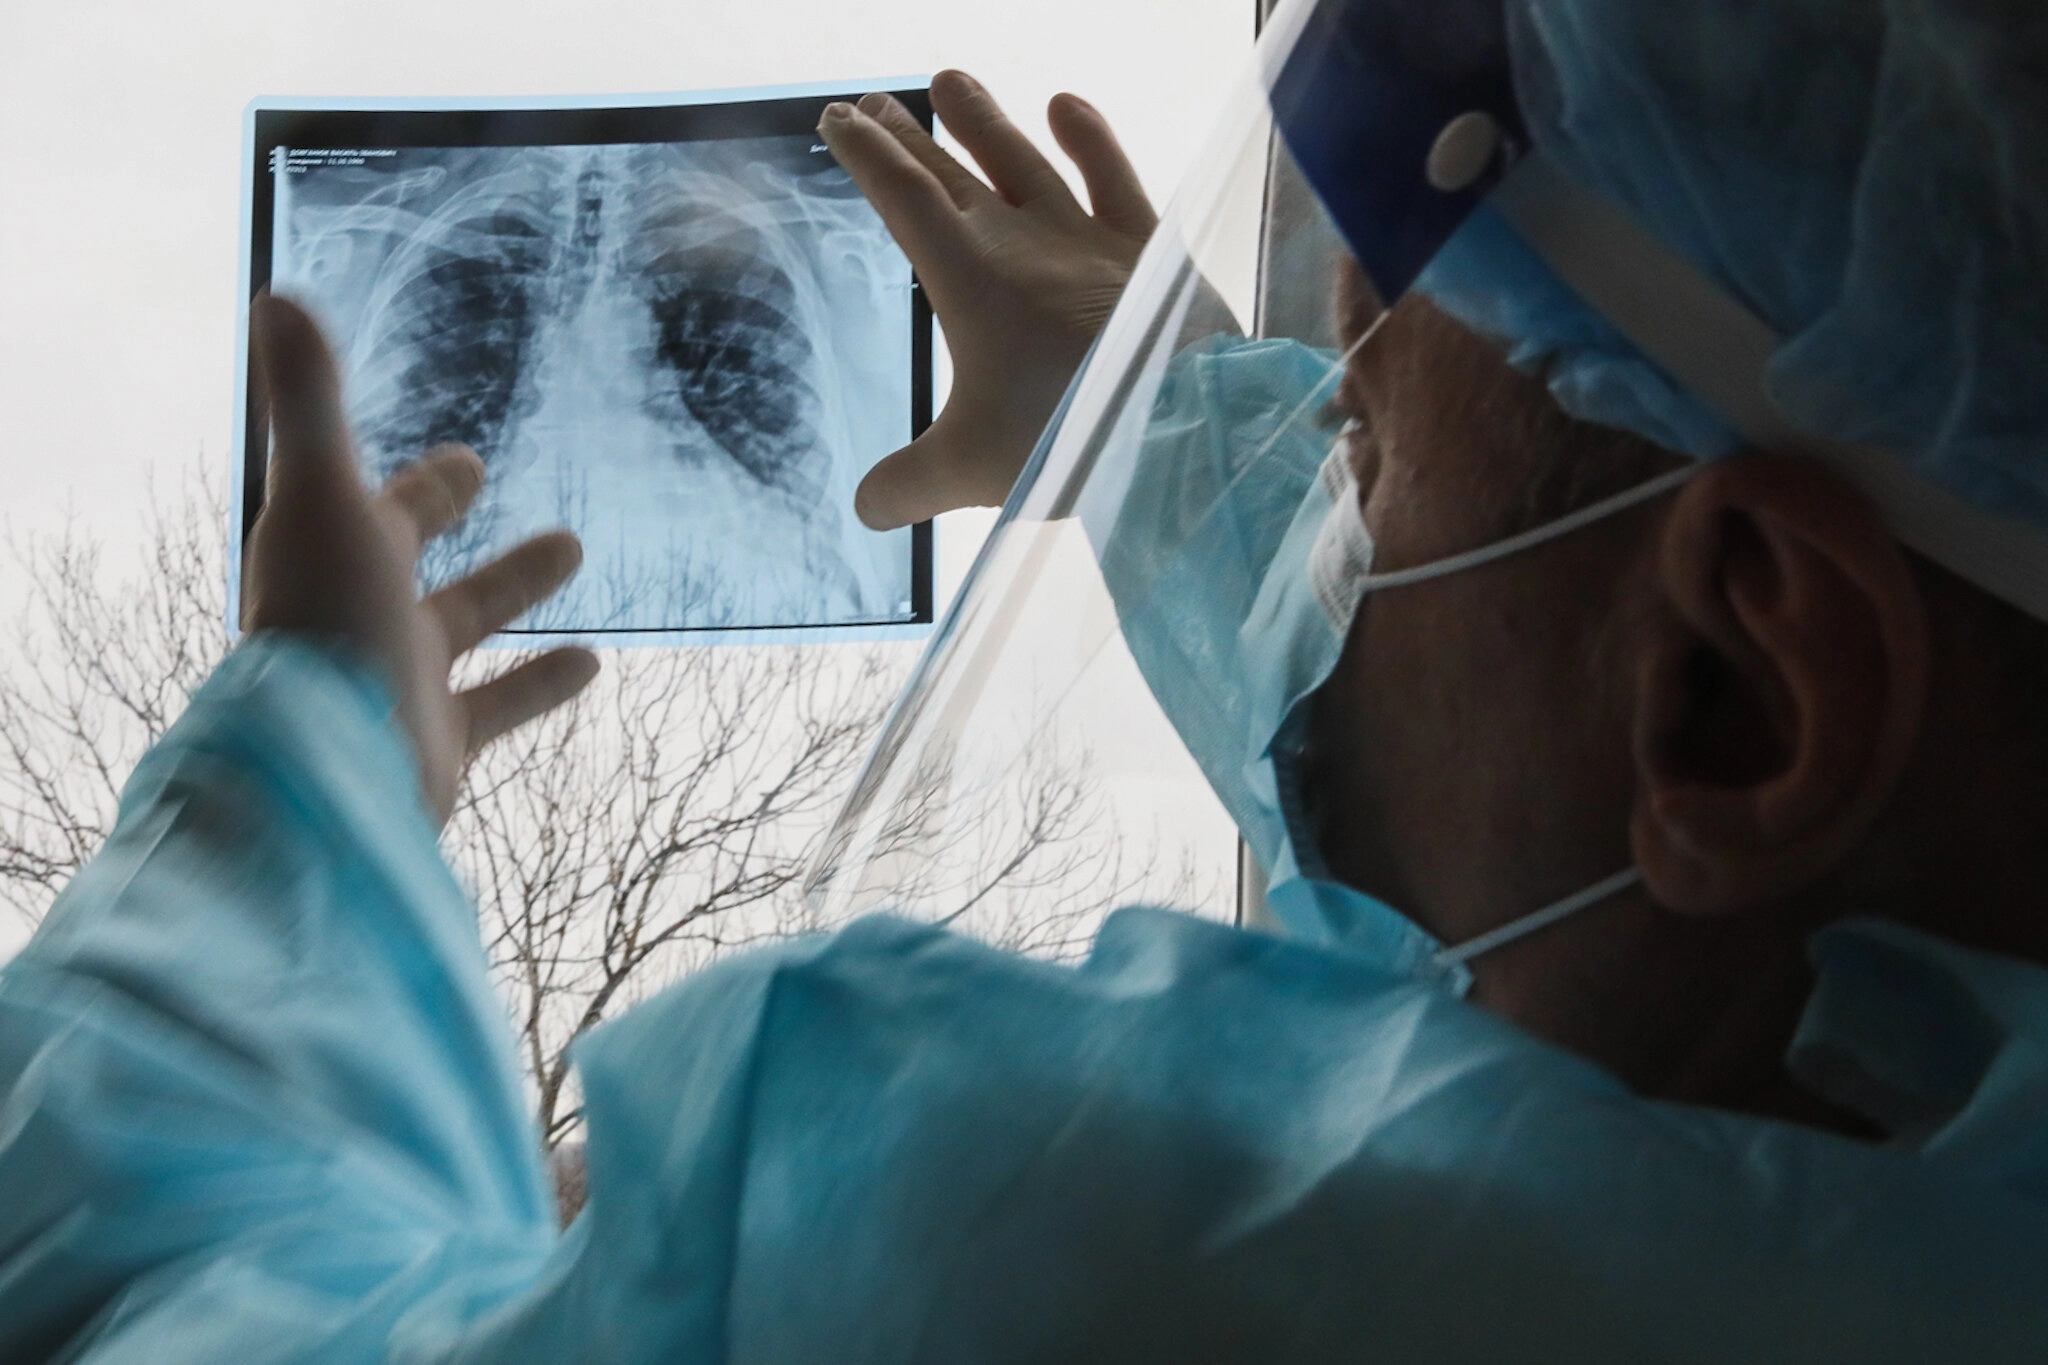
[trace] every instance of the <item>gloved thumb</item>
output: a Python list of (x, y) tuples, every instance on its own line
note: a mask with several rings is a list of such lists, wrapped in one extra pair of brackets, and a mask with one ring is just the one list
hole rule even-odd
[(988, 434), (989, 424), (964, 421), (950, 407), (923, 435), (875, 464), (856, 489), (855, 512), (864, 525), (874, 530), (890, 530), (964, 507), (999, 505), (1007, 496), (1024, 459), (999, 448), (1003, 443)]

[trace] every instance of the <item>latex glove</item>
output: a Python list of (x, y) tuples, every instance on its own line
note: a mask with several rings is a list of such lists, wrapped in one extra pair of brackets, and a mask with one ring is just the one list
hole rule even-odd
[(951, 350), (955, 382), (944, 410), (921, 437), (876, 464), (857, 489), (856, 513), (871, 528), (886, 530), (964, 506), (999, 504), (1005, 499), (1082, 358), (1114, 307), (1158, 218), (1106, 121), (1091, 105), (1071, 94), (1056, 95), (1047, 110), (1052, 133), (1084, 178), (1093, 212), (1082, 208), (1054, 167), (1008, 119), (983, 87), (960, 71), (935, 76), (930, 92), (935, 111), (988, 177), (987, 185), (940, 147), (901, 103), (882, 93), (827, 108), (818, 131), (871, 202), (916, 269)]
[(454, 660), (557, 590), (581, 563), (581, 545), (566, 531), (537, 536), (455, 584), (420, 600), (414, 584), (421, 547), (458, 521), (484, 483), (483, 462), (465, 446), (441, 446), (396, 474), (375, 497), (361, 484), (343, 414), (338, 376), (328, 347), (310, 317), (288, 301), (265, 295), (251, 309), (256, 348), (275, 439), (264, 508), (253, 530), (245, 587), (244, 629), (301, 632), (341, 646), (383, 671), (396, 691), (399, 714), (414, 744), (426, 801), (445, 823), (467, 758), (496, 737), (570, 699), (597, 674), (597, 659), (588, 650), (569, 648), (544, 653), (475, 688), (452, 693), (448, 677)]

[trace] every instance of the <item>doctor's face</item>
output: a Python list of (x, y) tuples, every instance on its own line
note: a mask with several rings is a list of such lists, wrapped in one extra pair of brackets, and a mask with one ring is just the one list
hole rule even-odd
[[(1963, 925), (1957, 904), (2039, 904), (2033, 864), (1983, 856), (1980, 830), (2002, 828), (2039, 780), (2005, 698), (2029, 694), (1977, 591), (1915, 566), (1856, 490), (1807, 460), (1754, 452), (1717, 462), (1684, 488), (1482, 566), (1366, 595), (1332, 676), (1313, 698), (1307, 787), (1329, 871), (1457, 945), (1635, 866), (1642, 883), (1475, 960), (1472, 1001), (1611, 1070), (1640, 1092), (1858, 1131), (1854, 1121), (1804, 1092), (1784, 1070), (1785, 1051), (1812, 987), (1806, 944), (1815, 927), (1846, 916), (1923, 916), (1937, 887), (1944, 931)], [(1509, 367), (1500, 350), (1418, 298), (1393, 308), (1348, 370), (1339, 402), (1363, 430), (1350, 444), (1378, 571), (1399, 570), (1496, 544), (1680, 467), (1681, 458), (1630, 435), (1570, 420), (1539, 381)], [(1346, 330), (1358, 335), (1377, 315), (1354, 280)], [(2013, 943), (2016, 935), (1994, 913), (1974, 926), (1981, 942)]]
[[(1440, 939), (1454, 944), (1572, 893), (1629, 865), (1630, 750), (1628, 616), (1651, 551), (1646, 512), (1638, 509), (1498, 562), (1365, 597), (1336, 671), (1314, 700), (1310, 778), (1327, 861), (1337, 877), (1396, 906)], [(1353, 361), (1338, 402), (1363, 430), (1352, 449), (1365, 519), (1378, 545), (1374, 571), (1397, 570), (1483, 547), (1642, 482), (1676, 461), (1626, 436), (1583, 426), (1565, 417), (1539, 382), (1512, 369), (1498, 350), (1418, 297), (1402, 301)], [(1359, 336), (1377, 312), (1355, 272), (1344, 294), (1346, 332)]]

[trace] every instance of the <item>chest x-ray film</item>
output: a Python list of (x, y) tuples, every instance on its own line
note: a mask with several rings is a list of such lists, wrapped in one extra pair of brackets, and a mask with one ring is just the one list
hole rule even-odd
[[(539, 531), (566, 525), (583, 539), (585, 566), (561, 594), (506, 631), (506, 644), (574, 634), (606, 644), (910, 636), (932, 622), (931, 527), (872, 533), (853, 515), (853, 491), (867, 468), (924, 429), (931, 406), (931, 317), (905, 256), (814, 131), (826, 102), (888, 87), (929, 125), (925, 92), (890, 83), (620, 101), (395, 107), (373, 102), (257, 101), (248, 114), (247, 296), (267, 287), (303, 302), (327, 329), (340, 363), (358, 458), (373, 485), (438, 442), (465, 441), (483, 457), (488, 480), (464, 525), (429, 549), (423, 587), (452, 580)], [(246, 348), (236, 498), (244, 539), (260, 508), (268, 439), (262, 410), (247, 392)]]

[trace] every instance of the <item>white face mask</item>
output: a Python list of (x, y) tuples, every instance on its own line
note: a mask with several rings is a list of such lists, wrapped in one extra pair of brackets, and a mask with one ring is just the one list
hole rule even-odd
[[(1359, 434), (1357, 423), (1347, 423), (1320, 474), (1331, 500), (1309, 554), (1306, 569), (1309, 585), (1338, 637), (1347, 636), (1365, 595), (1439, 578), (1508, 557), (1573, 532), (1677, 488), (1700, 471), (1697, 463), (1675, 470), (1538, 527), (1486, 546), (1406, 569), (1375, 574), (1372, 570), (1376, 547), (1364, 517), (1351, 459), (1351, 443)], [(1435, 948), (1427, 966), (1439, 974), (1455, 972), (1468, 985), (1462, 970), (1472, 960), (1607, 899), (1640, 881), (1640, 870), (1631, 867), (1458, 945)]]

